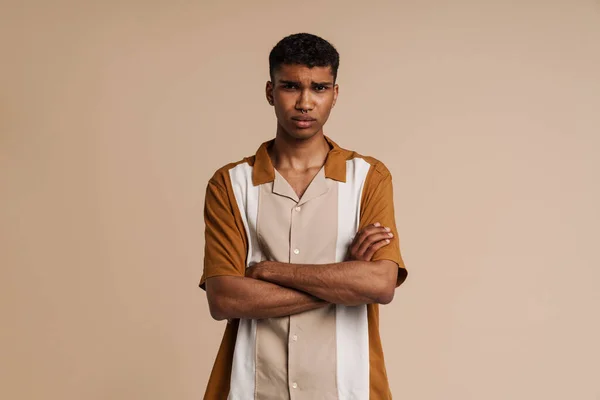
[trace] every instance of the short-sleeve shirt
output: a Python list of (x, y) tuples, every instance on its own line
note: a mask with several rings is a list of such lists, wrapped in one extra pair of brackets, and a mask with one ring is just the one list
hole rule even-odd
[[(391, 260), (399, 266), (396, 287), (406, 279), (407, 273), (401, 256), (395, 219), (391, 173), (382, 162), (342, 148), (326, 136), (330, 149), (325, 162), (300, 199), (286, 180), (273, 166), (268, 151), (274, 140), (263, 143), (255, 155), (220, 168), (209, 181), (205, 201), (205, 255), (204, 270), (199, 284), (204, 290), (206, 279), (217, 276), (244, 276), (246, 268), (264, 260), (307, 265), (336, 263), (347, 260), (349, 248), (356, 233), (364, 227), (377, 222), (390, 228), (394, 236), (389, 244), (376, 251), (371, 260)], [(383, 400), (391, 398), (379, 330), (379, 304), (348, 306), (331, 304), (325, 307), (279, 318), (239, 319), (227, 325), (206, 390), (205, 399), (258, 400), (347, 400)]]

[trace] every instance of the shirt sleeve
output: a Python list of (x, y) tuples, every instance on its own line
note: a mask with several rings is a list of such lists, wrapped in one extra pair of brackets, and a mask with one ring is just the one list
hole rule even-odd
[(204, 268), (199, 284), (201, 288), (205, 290), (206, 279), (217, 276), (244, 276), (247, 251), (247, 243), (245, 231), (237, 205), (234, 198), (224, 184), (219, 184), (212, 178), (207, 185), (204, 209), (205, 235)]
[(394, 236), (389, 243), (376, 251), (372, 257), (372, 261), (383, 260), (390, 260), (396, 263), (399, 267), (396, 287), (403, 283), (407, 276), (407, 271), (401, 255), (398, 233), (396, 225), (394, 207), (392, 177), (390, 171), (381, 163), (372, 166), (368, 174), (363, 191), (359, 229), (360, 230), (369, 225), (378, 222), (385, 227), (389, 227)]

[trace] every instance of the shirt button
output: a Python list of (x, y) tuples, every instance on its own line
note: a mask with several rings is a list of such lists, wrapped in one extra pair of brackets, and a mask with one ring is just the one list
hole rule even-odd
[(295, 390), (298, 386), (296, 382), (295, 381), (292, 385), (292, 386)]
[(295, 209), (295, 211), (299, 212), (300, 210), (301, 212), (301, 207), (300, 206), (296, 206)]
[(294, 249), (293, 252), (294, 254), (298, 255), (300, 252), (300, 250), (298, 249)]
[(298, 337), (297, 335), (293, 335), (292, 338), (293, 341), (297, 341)]

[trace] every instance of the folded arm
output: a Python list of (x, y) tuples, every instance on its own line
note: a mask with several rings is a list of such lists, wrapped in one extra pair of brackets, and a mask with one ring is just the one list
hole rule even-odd
[[(375, 251), (389, 243), (389, 230), (377, 224), (367, 227), (358, 233), (353, 244), (349, 250), (350, 261), (345, 263), (313, 266), (310, 279), (305, 276), (309, 266), (267, 262), (262, 262), (245, 270), (247, 277), (235, 276), (217, 276), (207, 279), (206, 288), (211, 315), (217, 320), (241, 318), (259, 319), (286, 316), (318, 308), (333, 303), (350, 305), (372, 303), (388, 303), (393, 296), (397, 265), (392, 261), (388, 267), (384, 262), (369, 262)], [(298, 281), (288, 282), (284, 278), (290, 267), (303, 270), (297, 273), (305, 278)], [(274, 281), (267, 282), (267, 275)], [(265, 270), (270, 266), (273, 271)], [(281, 282), (275, 281), (278, 276)], [(279, 270), (280, 274), (272, 273)]]
[(286, 316), (326, 306), (327, 302), (307, 293), (289, 288), (281, 287), (275, 284), (247, 277), (231, 276), (217, 276), (207, 279), (206, 286), (209, 306), (212, 317), (217, 320), (242, 318), (251, 319), (260, 319)]
[(329, 303), (348, 305), (349, 306), (374, 303), (387, 304), (391, 302), (394, 296), (398, 273), (398, 266), (395, 262), (387, 260), (380, 260), (376, 261), (350, 261), (330, 264), (312, 265), (291, 264), (268, 261), (261, 262), (247, 270), (247, 276), (263, 281), (308, 293)]

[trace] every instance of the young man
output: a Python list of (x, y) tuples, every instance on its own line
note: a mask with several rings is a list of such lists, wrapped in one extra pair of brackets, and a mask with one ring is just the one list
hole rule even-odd
[(262, 144), (255, 155), (220, 168), (209, 181), (205, 201), (205, 263), (200, 285), (207, 293), (211, 315), (218, 320), (229, 320), (206, 391), (205, 399), (262, 400), (370, 399), (377, 400), (391, 399), (380, 338), (378, 304), (388, 304), (407, 274), (400, 252), (394, 216), (391, 173), (380, 161), (341, 148), (322, 132), (338, 94), (337, 75), (339, 55), (332, 45), (323, 39), (309, 34), (295, 34), (282, 39), (269, 54), (270, 80), (266, 86), (266, 99), (274, 108), (278, 124), (275, 139)]

